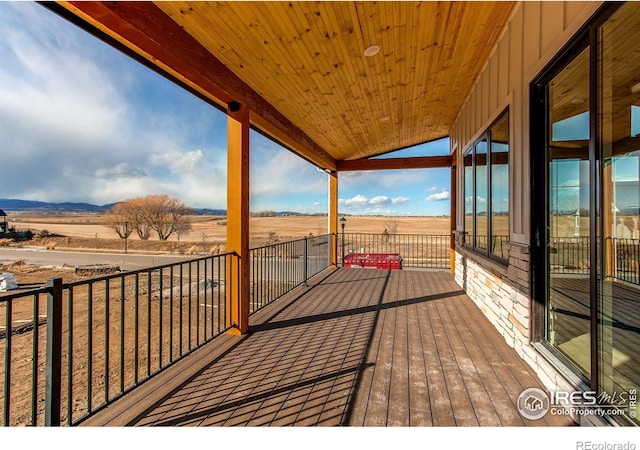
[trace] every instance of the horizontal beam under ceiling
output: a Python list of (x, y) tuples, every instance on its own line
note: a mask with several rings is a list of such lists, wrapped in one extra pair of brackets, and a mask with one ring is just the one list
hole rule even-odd
[(445, 156), (409, 157), (405, 158), (390, 158), (370, 159), (350, 160), (338, 161), (338, 172), (355, 171), (382, 170), (428, 169), (433, 168), (450, 168), (452, 165), (452, 158), (449, 154)]

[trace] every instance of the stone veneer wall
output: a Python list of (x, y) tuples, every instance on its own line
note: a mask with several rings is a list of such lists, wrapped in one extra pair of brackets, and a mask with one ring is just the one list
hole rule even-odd
[(529, 247), (510, 243), (509, 264), (505, 266), (468, 250), (458, 243), (456, 247), (455, 280), (486, 316), (508, 343), (526, 363), (532, 367), (542, 382), (549, 391), (572, 391), (578, 387), (569, 383), (530, 343), (530, 331), (531, 299), (529, 295)]

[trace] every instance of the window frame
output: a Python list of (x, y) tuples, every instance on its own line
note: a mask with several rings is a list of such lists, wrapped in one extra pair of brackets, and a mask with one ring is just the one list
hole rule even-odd
[[(499, 113), (493, 122), (475, 139), (463, 153), (463, 167), (465, 169), (464, 161), (467, 157), (471, 156), (471, 172), (472, 200), (471, 204), (472, 212), (472, 231), (470, 237), (467, 229), (466, 190), (464, 188), (463, 203), (463, 246), (478, 254), (489, 258), (504, 265), (508, 265), (508, 257), (502, 257), (492, 251), (493, 232), (492, 177), (492, 132), (496, 125), (506, 117), (508, 133), (507, 150), (507, 170), (508, 174), (507, 191), (509, 201), (508, 220), (509, 238), (506, 243), (510, 242), (510, 235), (511, 211), (510, 207), (511, 199), (511, 166), (510, 162), (511, 146), (510, 119), (510, 108), (508, 107)], [(487, 158), (484, 167), (486, 171), (486, 217), (486, 249), (478, 245), (478, 228), (477, 185), (478, 181), (476, 149), (481, 142), (486, 142), (486, 152), (481, 153)], [(466, 170), (463, 170), (463, 188), (467, 186)]]

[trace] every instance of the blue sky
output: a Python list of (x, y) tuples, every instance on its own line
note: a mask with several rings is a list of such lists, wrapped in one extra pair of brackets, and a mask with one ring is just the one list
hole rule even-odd
[[(38, 5), (28, 2), (0, 2), (0, 147), (4, 162), (0, 167), (0, 197), (59, 202), (66, 201), (106, 204), (144, 195), (161, 193), (180, 198), (187, 205), (200, 208), (226, 208), (226, 118), (224, 114)], [(423, 170), (341, 173), (339, 177), (339, 208), (341, 213), (397, 215), (449, 215), (449, 169)], [(251, 210), (291, 210), (307, 213), (327, 212), (327, 175), (280, 146), (257, 133), (251, 133)], [(449, 141), (445, 140), (386, 155), (395, 156), (447, 154)]]

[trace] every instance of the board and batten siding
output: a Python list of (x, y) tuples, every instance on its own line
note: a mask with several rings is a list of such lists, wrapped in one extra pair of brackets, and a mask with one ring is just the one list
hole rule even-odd
[[(570, 390), (578, 388), (576, 380), (567, 380), (531, 345), (530, 251), (530, 188), (529, 89), (530, 83), (570, 40), (599, 8), (603, 2), (535, 2), (525, 1), (517, 5), (490, 54), (450, 132), (450, 140), (453, 162), (458, 168), (457, 173), (456, 232), (455, 279), (498, 330), (506, 341), (535, 371), (548, 390)], [(510, 114), (510, 248), (508, 265), (505, 265), (475, 253), (462, 245), (461, 235), (464, 225), (464, 183), (463, 154), (502, 113), (508, 106)], [(583, 420), (579, 417), (574, 417), (579, 422)]]

